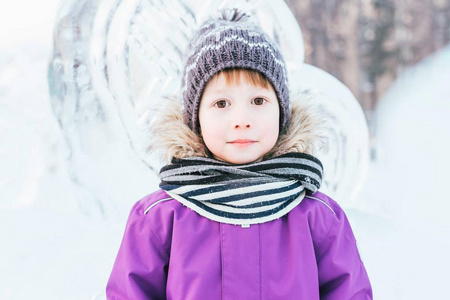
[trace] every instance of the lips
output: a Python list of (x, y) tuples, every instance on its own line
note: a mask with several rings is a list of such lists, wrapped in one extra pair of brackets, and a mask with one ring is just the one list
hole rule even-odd
[(256, 142), (255, 140), (245, 139), (237, 139), (229, 142), (230, 144), (239, 145), (248, 145), (253, 143), (257, 143)]

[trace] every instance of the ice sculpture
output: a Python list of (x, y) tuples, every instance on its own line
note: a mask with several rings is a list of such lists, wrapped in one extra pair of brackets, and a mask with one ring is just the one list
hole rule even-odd
[[(304, 49), (300, 28), (285, 2), (281, 0), (237, 1), (188, 1), (170, 0), (166, 1), (112, 0), (84, 1), (65, 1), (60, 8), (56, 22), (54, 38), (54, 53), (49, 69), (49, 79), (53, 109), (63, 132), (70, 151), (67, 159), (70, 174), (73, 181), (83, 187), (84, 191), (80, 198), (81, 208), (88, 213), (107, 214), (123, 204), (128, 210), (129, 204), (156, 188), (158, 182), (156, 174), (160, 166), (158, 160), (146, 153), (147, 143), (146, 129), (152, 118), (152, 105), (164, 96), (178, 94), (180, 68), (182, 64), (182, 53), (193, 31), (213, 12), (222, 7), (239, 7), (253, 15), (273, 39), (278, 42), (287, 62), (289, 73), (297, 76), (303, 72)], [(352, 158), (353, 164), (345, 165), (349, 180), (360, 178), (365, 166), (367, 139), (354, 140), (348, 144), (349, 127), (339, 123), (349, 119), (357, 120), (362, 133), (366, 127), (360, 110), (345, 110), (350, 106), (356, 106), (356, 101), (343, 86), (336, 85), (336, 92), (323, 103), (324, 107), (331, 105), (329, 112), (343, 114), (337, 116), (333, 135), (339, 147), (331, 147), (327, 155), (330, 161), (326, 173), (326, 182), (332, 194), (350, 196), (353, 188), (339, 184), (343, 172), (337, 170), (350, 161), (345, 155), (354, 155), (353, 149), (359, 149), (359, 155)], [(298, 89), (297, 80), (291, 80), (292, 89)], [(338, 94), (338, 102), (333, 102)]]
[(324, 184), (321, 190), (330, 195), (340, 203), (346, 206), (355, 205), (356, 197), (362, 186), (366, 177), (369, 159), (369, 136), (367, 124), (361, 107), (352, 93), (344, 84), (328, 73), (316, 67), (304, 63), (298, 73), (291, 74), (291, 81), (297, 82), (300, 90), (313, 95), (314, 99), (323, 111), (329, 117), (327, 134), (329, 141), (328, 147), (323, 148), (318, 155), (324, 165)]

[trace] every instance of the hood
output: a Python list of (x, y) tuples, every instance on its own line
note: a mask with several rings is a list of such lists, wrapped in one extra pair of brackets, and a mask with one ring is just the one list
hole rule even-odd
[[(201, 156), (206, 157), (210, 156), (208, 150), (203, 142), (202, 138), (196, 134), (184, 123), (181, 106), (181, 102), (177, 97), (164, 98), (164, 101), (155, 108), (155, 114), (149, 129), (150, 137), (150, 145), (147, 150), (150, 152), (157, 152), (162, 159), (163, 163), (167, 164), (171, 162), (173, 158), (184, 158), (194, 156)], [(292, 96), (291, 97), (291, 117), (285, 131), (281, 133), (276, 144), (270, 152), (266, 154), (266, 158), (280, 155), (291, 152), (297, 152), (306, 153), (315, 156), (318, 151), (326, 145), (326, 129), (324, 113), (322, 112), (314, 101), (314, 97), (306, 91)]]

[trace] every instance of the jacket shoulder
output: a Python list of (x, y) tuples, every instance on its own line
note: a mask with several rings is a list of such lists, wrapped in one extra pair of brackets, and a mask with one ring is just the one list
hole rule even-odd
[(305, 196), (300, 205), (299, 205), (302, 212), (306, 215), (314, 242), (315, 248), (319, 249), (325, 239), (333, 227), (342, 222), (346, 219), (345, 214), (337, 202), (325, 194), (320, 192), (313, 193), (315, 194)]
[(147, 216), (153, 214), (154, 211), (162, 209), (166, 210), (174, 209), (177, 205), (178, 201), (175, 200), (163, 190), (158, 190), (150, 194), (139, 200), (137, 204), (140, 208), (140, 212)]
[(325, 194), (321, 192), (315, 192), (314, 194), (305, 196), (304, 201), (306, 201), (310, 207), (319, 210), (333, 218), (338, 215), (342, 212), (342, 209), (337, 202), (330, 197)]
[(316, 193), (307, 197), (305, 201), (315, 206), (317, 215), (313, 226), (311, 226), (311, 232), (315, 235), (314, 246), (319, 273), (320, 295), (322, 299), (372, 299), (372, 290), (368, 276), (358, 251), (357, 242), (352, 230), (351, 226), (345, 213), (336, 201), (322, 193)]
[(138, 214), (144, 217), (151, 230), (160, 242), (160, 243), (167, 252), (170, 252), (174, 221), (183, 209), (183, 207), (181, 203), (174, 199), (163, 190), (158, 190), (141, 199), (136, 204), (138, 207)]

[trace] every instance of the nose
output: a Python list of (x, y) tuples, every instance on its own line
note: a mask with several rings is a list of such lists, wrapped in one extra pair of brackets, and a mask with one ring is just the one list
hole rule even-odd
[(239, 109), (235, 111), (234, 122), (234, 128), (237, 129), (243, 129), (247, 128), (247, 129), (252, 127), (251, 123), (251, 118), (249, 114), (250, 113), (248, 110), (244, 109)]
[(235, 129), (245, 128), (249, 128), (251, 127), (250, 124), (245, 124), (249, 122), (245, 122), (243, 123), (235, 124)]

